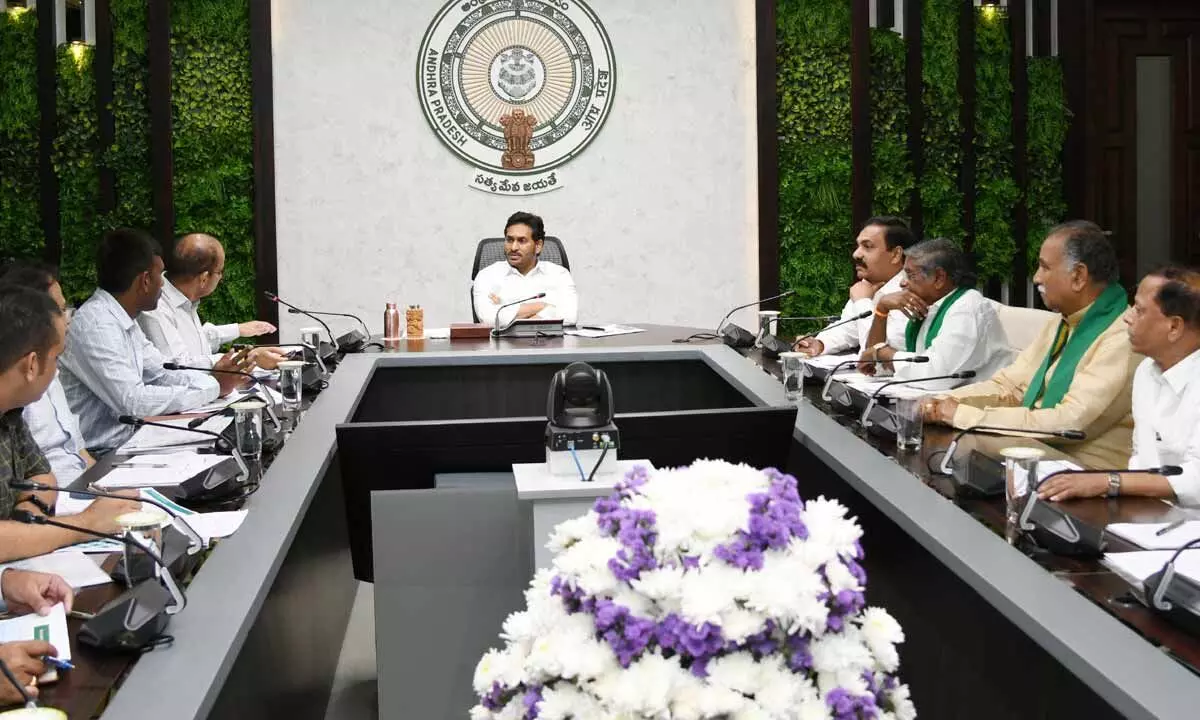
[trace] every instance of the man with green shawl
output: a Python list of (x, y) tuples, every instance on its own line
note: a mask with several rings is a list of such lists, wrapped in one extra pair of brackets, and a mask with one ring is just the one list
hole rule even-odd
[(1049, 322), (1032, 344), (1018, 355), (1013, 364), (997, 373), (991, 380), (966, 386), (927, 404), (926, 419), (964, 429), (982, 425), (1042, 431), (1083, 430), (1088, 439), (1063, 448), (1083, 463), (1098, 468), (1124, 468), (1130, 458), (1132, 441), (1131, 388), (1134, 371), (1142, 358), (1133, 352), (1122, 318), (1128, 309), (1127, 294), (1120, 284), (1117, 258), (1110, 242), (1098, 225), (1085, 221), (1069, 221), (1053, 228), (1042, 245), (1034, 281), (1047, 307), (1062, 316)]
[[(952, 240), (937, 238), (918, 243), (906, 251), (901, 291), (888, 294), (878, 300), (868, 336), (867, 350), (861, 356), (860, 372), (877, 376), (891, 373), (896, 381), (913, 381), (923, 378), (938, 378), (971, 370), (980, 381), (989, 378), (1012, 361), (1007, 338), (993, 303), (975, 289), (976, 279), (968, 257)], [(901, 312), (908, 318), (903, 345), (893, 346), (886, 340), (890, 312)], [(913, 386), (925, 390), (947, 390), (963, 383), (951, 380), (932, 380)], [(920, 363), (904, 362), (919, 355), (927, 357), (929, 362)]]

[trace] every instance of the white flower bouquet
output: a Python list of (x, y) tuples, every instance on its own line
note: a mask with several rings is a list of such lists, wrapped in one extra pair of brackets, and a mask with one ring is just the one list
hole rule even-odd
[(908, 688), (897, 679), (902, 629), (882, 608), (864, 608), (865, 574), (859, 564), (861, 530), (840, 504), (822, 498), (802, 503), (794, 478), (771, 469), (763, 471), (716, 461), (699, 461), (687, 468), (657, 471), (634, 470), (586, 515), (559, 525), (550, 541), (554, 569), (539, 571), (526, 593), (527, 609), (509, 616), (503, 627), (504, 649), (488, 651), (477, 666), (473, 685), (481, 701), (470, 713), (475, 720), (601, 720), (620, 719), (705, 720), (914, 719)]

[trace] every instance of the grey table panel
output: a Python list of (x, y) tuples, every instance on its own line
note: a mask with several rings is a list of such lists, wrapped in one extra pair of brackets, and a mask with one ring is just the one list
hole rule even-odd
[(475, 665), (489, 647), (500, 647), (499, 634), (504, 618), (524, 605), (523, 592), (532, 574), (530, 521), (518, 498), (511, 475), (476, 483), (447, 483), (434, 490), (379, 491), (372, 493), (379, 714), (380, 718), (465, 718), (475, 701), (471, 686)]
[[(318, 398), (261, 481), (261, 489), (247, 500), (248, 515), (237, 534), (219, 543), (187, 590), (188, 606), (173, 618), (168, 631), (176, 640), (171, 648), (151, 653), (137, 663), (101, 717), (114, 720), (207, 718), (280, 570), (334, 456), (334, 426), (345, 419), (365, 382), (372, 363), (348, 362), (333, 376), (329, 388)], [(353, 579), (347, 575), (348, 588), (353, 592)], [(295, 622), (304, 623), (303, 614), (298, 614)]]
[[(189, 607), (172, 621), (175, 647), (140, 660), (104, 714), (105, 719), (203, 718), (211, 711), (274, 583), (334, 456), (334, 425), (347, 421), (375, 366), (568, 362), (587, 356), (617, 360), (700, 358), (762, 406), (784, 404), (783, 388), (751, 362), (724, 346), (652, 346), (504, 349), (354, 356), (347, 358), (263, 480), (263, 487), (247, 504), (251, 512), (239, 533), (219, 545), (189, 589)], [(1200, 703), (1200, 683), (1183, 668), (1009, 546), (963, 512), (815, 408), (802, 403), (794, 436), (853, 487), (1113, 706), (1131, 717), (1192, 717)]]
[(1200, 707), (1200, 681), (1179, 664), (1011, 546), (938, 492), (927, 486), (811, 404), (802, 401), (797, 422), (796, 439), (840, 475), (843, 480), (872, 503), (994, 607), (1120, 712), (1131, 718), (1195, 718), (1195, 708)]

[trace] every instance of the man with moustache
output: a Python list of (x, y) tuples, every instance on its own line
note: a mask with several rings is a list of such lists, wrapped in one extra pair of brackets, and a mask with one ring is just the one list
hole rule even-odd
[[(505, 249), (507, 261), (496, 262), (480, 270), (473, 282), (472, 295), (475, 312), (481, 322), (491, 325), (507, 326), (516, 320), (533, 318), (550, 320), (561, 319), (565, 325), (574, 325), (577, 319), (578, 301), (575, 284), (569, 270), (554, 263), (540, 260), (545, 238), (544, 222), (541, 217), (527, 212), (518, 212), (509, 217), (505, 227)], [(544, 298), (501, 309), (504, 305), (545, 292)]]
[[(850, 289), (850, 297), (841, 314), (841, 320), (845, 321), (869, 311), (876, 311), (876, 305), (882, 297), (902, 291), (905, 251), (914, 244), (916, 238), (900, 218), (885, 216), (868, 219), (856, 239), (853, 258), (857, 281)], [(795, 350), (813, 356), (824, 354), (840, 354), (860, 348), (869, 354), (889, 345), (896, 347), (904, 347), (908, 317), (898, 309), (881, 315), (886, 318), (886, 337), (872, 346), (867, 343), (873, 320), (869, 317), (828, 329), (812, 337), (800, 338), (794, 345)]]
[(1125, 467), (1131, 450), (1131, 380), (1140, 358), (1132, 352), (1122, 318), (1128, 308), (1126, 291), (1119, 284), (1116, 254), (1103, 231), (1091, 221), (1069, 221), (1053, 228), (1042, 245), (1035, 281), (1047, 307), (1062, 315), (1048, 323), (1036, 339), (1008, 366), (990, 380), (966, 386), (925, 404), (925, 420), (964, 429), (982, 425), (1041, 431), (1083, 430), (1088, 439), (1065, 448), (1082, 462), (1095, 467)]
[[(1132, 470), (1178, 464), (1184, 472), (1171, 478), (1148, 472), (1116, 476), (1115, 494), (1173, 498), (1183, 505), (1200, 506), (1200, 271), (1169, 266), (1148, 274), (1139, 285), (1132, 312), (1127, 315), (1128, 334), (1133, 351), (1147, 356), (1136, 370), (1133, 383), (1133, 454), (1127, 467)], [(1050, 500), (1103, 496), (1110, 493), (1110, 477), (1103, 473), (1054, 476), (1038, 489), (1040, 497)]]

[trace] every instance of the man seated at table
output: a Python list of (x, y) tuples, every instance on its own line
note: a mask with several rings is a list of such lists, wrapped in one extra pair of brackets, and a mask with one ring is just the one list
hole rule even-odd
[[(857, 237), (852, 255), (857, 281), (850, 289), (850, 297), (841, 314), (842, 322), (875, 309), (877, 301), (887, 295), (900, 291), (904, 276), (905, 251), (915, 243), (915, 237), (902, 219), (884, 216), (868, 219)], [(872, 324), (871, 317), (843, 324), (819, 333), (814, 337), (800, 339), (795, 343), (794, 350), (813, 356), (824, 354), (839, 354), (867, 347), (868, 334)], [(903, 346), (908, 319), (902, 312), (894, 311), (888, 314), (886, 338), (889, 344), (899, 347)]]
[[(164, 358), (134, 322), (139, 313), (156, 308), (163, 283), (163, 261), (158, 243), (143, 230), (119, 229), (107, 232), (100, 244), (97, 267), (98, 290), (76, 311), (60, 363), (62, 381), (68, 401), (79, 419), (88, 449), (105, 453), (118, 447), (132, 435), (135, 429), (118, 421), (121, 415), (140, 417), (165, 415), (192, 410), (207, 404), (241, 386), (245, 378), (230, 374), (164, 370)], [(242, 370), (250, 366), (242, 353), (232, 352), (213, 365), (215, 369)]]
[[(136, 319), (147, 338), (166, 359), (187, 366), (211, 368), (220, 358), (219, 347), (240, 337), (255, 337), (275, 332), (276, 328), (268, 322), (255, 320), (246, 322), (218, 325), (201, 322), (197, 310), (200, 301), (215, 292), (225, 273), (225, 253), (219, 241), (208, 235), (196, 233), (183, 236), (176, 241), (167, 259), (161, 294), (155, 309), (140, 313)], [(251, 363), (273, 370), (285, 356), (279, 348), (259, 347), (251, 350), (248, 357)]]
[(1149, 473), (1114, 475), (1099, 473), (1057, 476), (1039, 488), (1040, 497), (1051, 500), (1112, 495), (1133, 495), (1172, 498), (1185, 505), (1200, 506), (1200, 272), (1171, 266), (1149, 274), (1139, 285), (1132, 312), (1127, 315), (1128, 333), (1133, 351), (1147, 356), (1137, 368), (1133, 383), (1133, 454), (1127, 467), (1132, 470), (1178, 464), (1184, 472), (1170, 477)]
[[(987, 379), (1011, 361), (1007, 338), (992, 303), (974, 288), (976, 279), (965, 253), (950, 240), (939, 238), (918, 243), (907, 250), (900, 291), (882, 296), (877, 300), (859, 370), (867, 375), (893, 373), (896, 380), (939, 377), (963, 371), (974, 371), (978, 379)], [(899, 311), (908, 318), (903, 346), (894, 346), (886, 339), (891, 313)], [(927, 389), (948, 389), (961, 382), (936, 380)], [(928, 363), (891, 362), (919, 356), (929, 357)]]
[[(49, 464), (57, 483), (64, 486), (69, 485), (96, 462), (86, 449), (77, 419), (70, 408), (56, 372), (50, 384), (40, 398), (24, 408), (23, 417), (35, 441)], [(63, 313), (69, 328), (70, 320), (69, 310), (54, 267), (30, 262), (15, 262), (0, 271), (0, 284), (18, 285), (40, 292), (46, 292)]]
[[(23, 419), (22, 409), (39, 398), (50, 384), (55, 374), (55, 362), (63, 348), (66, 322), (62, 312), (46, 293), (11, 285), (0, 285), (0, 562), (43, 554), (64, 546), (92, 539), (90, 535), (57, 527), (24, 524), (11, 519), (15, 509), (46, 515), (56, 502), (56, 493), (15, 490), (9, 485), (14, 481), (29, 481), (55, 486), (55, 478)], [(105, 533), (117, 532), (116, 516), (139, 508), (140, 504), (129, 500), (103, 498), (91, 503), (85, 511), (72, 517), (70, 522), (79, 527)]]
[(1121, 319), (1128, 308), (1126, 292), (1119, 284), (1117, 258), (1109, 240), (1098, 226), (1088, 221), (1070, 221), (1052, 229), (1043, 243), (1034, 280), (1047, 307), (1063, 316), (1050, 321), (1029, 347), (990, 380), (969, 385), (925, 404), (925, 419), (963, 429), (982, 425), (1044, 431), (1083, 430), (1088, 439), (1066, 449), (1083, 463), (1098, 467), (1124, 467), (1130, 454), (1132, 425), (1130, 391), (1134, 371), (1141, 358), (1133, 353)]
[[(505, 252), (508, 260), (494, 263), (480, 270), (473, 281), (472, 294), (475, 313), (483, 324), (494, 325), (507, 326), (517, 319), (561, 319), (566, 326), (576, 323), (578, 302), (575, 284), (569, 271), (557, 264), (539, 259), (544, 244), (545, 232), (542, 217), (525, 212), (517, 212), (508, 219), (505, 228)], [(545, 292), (544, 298), (501, 308), (506, 305)]]
[[(9, 613), (47, 615), (55, 604), (62, 603), (67, 611), (71, 610), (74, 598), (72, 588), (58, 575), (9, 568), (4, 570), (0, 576), (0, 591)], [(58, 649), (42, 639), (0, 643), (0, 658), (13, 674), (16, 680), (31, 697), (38, 697), (37, 678), (46, 672), (45, 656), (58, 656)], [(0, 682), (0, 706), (16, 705), (24, 701), (20, 693), (10, 682)]]

